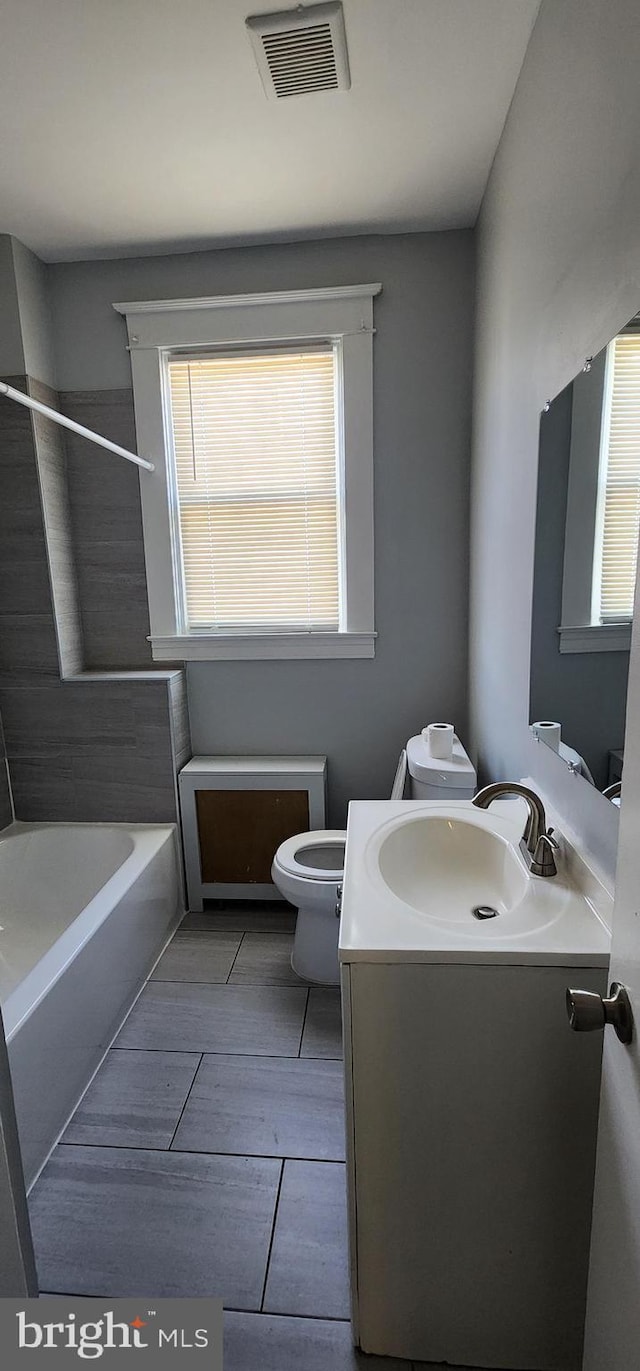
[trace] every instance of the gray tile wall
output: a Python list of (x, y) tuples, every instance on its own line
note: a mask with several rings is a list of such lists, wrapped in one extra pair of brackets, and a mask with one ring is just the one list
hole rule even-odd
[(7, 687), (0, 690), (0, 704), (4, 725), (16, 814), (21, 819), (99, 822), (172, 822), (176, 821), (175, 765), (171, 740), (171, 715), (168, 679), (161, 678), (157, 681), (63, 682), (51, 687)]
[[(58, 652), (51, 596), (47, 550), (42, 512), (33, 425), (28, 411), (9, 401), (0, 404), (0, 684), (13, 684), (37, 680), (55, 682), (59, 676)], [(2, 378), (19, 390), (27, 391), (27, 378), (22, 376)]]
[(4, 736), (1, 717), (0, 718), (0, 830), (12, 822), (13, 815), (9, 775), (5, 749)]
[[(0, 707), (16, 817), (22, 820), (168, 822), (177, 820), (176, 770), (190, 754), (184, 673), (156, 672), (143, 679), (127, 679), (126, 668), (149, 667), (148, 624), (137, 471), (122, 460), (104, 455), (83, 440), (71, 443), (68, 456), (57, 425), (6, 403), (0, 407)], [(130, 392), (65, 400), (65, 407), (82, 421), (130, 447), (134, 444)], [(24, 377), (6, 379), (55, 408), (58, 397), (50, 389)], [(0, 826), (12, 819), (4, 757), (0, 755)], [(112, 679), (92, 679), (86, 667), (111, 669)]]
[[(66, 467), (67, 463), (63, 431), (51, 420), (36, 413), (33, 419), (34, 440), (50, 575), (53, 617), (57, 638), (60, 669), (63, 676), (77, 674), (83, 668), (83, 647), (77, 583), (72, 541)], [(58, 393), (42, 383), (29, 378), (29, 393), (36, 399), (54, 409), (59, 409)]]
[(173, 746), (177, 769), (181, 768), (192, 756), (192, 752), (188, 706), (186, 676), (184, 671), (177, 671), (171, 676), (169, 684)]
[[(149, 624), (138, 473), (134, 465), (118, 459), (71, 432), (67, 437), (69, 494), (83, 633), (85, 668), (144, 668), (152, 665)], [(65, 392), (61, 397), (61, 408), (68, 417), (135, 451), (136, 441), (132, 391), (125, 389), (96, 392)]]

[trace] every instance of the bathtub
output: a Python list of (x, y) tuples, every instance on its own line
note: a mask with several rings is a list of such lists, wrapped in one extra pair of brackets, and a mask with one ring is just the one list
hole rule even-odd
[(183, 913), (175, 825), (80, 825), (15, 823), (0, 834), (0, 1001), (9, 1057), (26, 1184), (31, 1187)]

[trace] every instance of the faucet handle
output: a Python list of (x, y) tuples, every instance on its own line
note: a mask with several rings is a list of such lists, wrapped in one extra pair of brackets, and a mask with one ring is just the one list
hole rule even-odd
[(533, 874), (541, 876), (552, 876), (558, 873), (554, 853), (559, 850), (559, 844), (553, 836), (553, 828), (540, 835), (537, 841), (530, 868)]

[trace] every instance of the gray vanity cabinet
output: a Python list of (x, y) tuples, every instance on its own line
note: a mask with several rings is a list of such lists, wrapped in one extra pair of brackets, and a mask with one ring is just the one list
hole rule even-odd
[(606, 993), (605, 967), (427, 962), (386, 964), (357, 961), (342, 966), (348, 1147), (348, 1178), (354, 1339), (365, 1352), (429, 1362), (541, 1371), (579, 1371), (584, 1321), (602, 1043), (601, 1036), (570, 1033), (565, 1012), (565, 987), (572, 984)]

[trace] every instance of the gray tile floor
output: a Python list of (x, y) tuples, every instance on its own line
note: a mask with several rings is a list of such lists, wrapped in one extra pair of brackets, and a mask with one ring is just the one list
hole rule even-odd
[(41, 1291), (48, 1293), (115, 1296), (218, 1295), (225, 1303), (225, 1371), (402, 1371), (410, 1364), (362, 1356), (351, 1347), (348, 1296), (341, 1029), (339, 991), (305, 986), (290, 971), (293, 919), (287, 909), (235, 908), (187, 917), (163, 956), (32, 1193), (30, 1205)]

